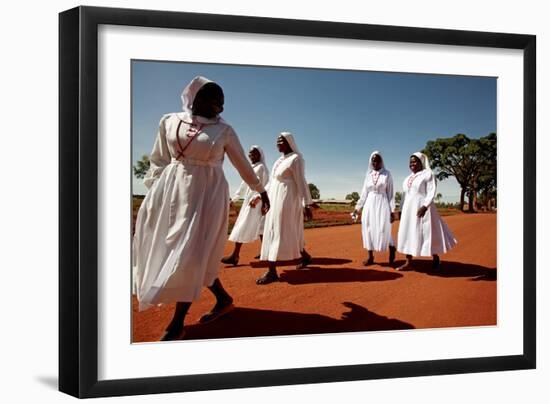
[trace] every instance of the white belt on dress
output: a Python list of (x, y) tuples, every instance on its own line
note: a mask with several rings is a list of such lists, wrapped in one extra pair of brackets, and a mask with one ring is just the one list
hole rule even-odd
[(209, 161), (187, 158), (184, 157), (179, 159), (173, 158), (171, 159), (171, 163), (174, 164), (192, 165), (197, 166), (218, 167), (221, 166), (223, 162), (223, 160), (213, 161)]

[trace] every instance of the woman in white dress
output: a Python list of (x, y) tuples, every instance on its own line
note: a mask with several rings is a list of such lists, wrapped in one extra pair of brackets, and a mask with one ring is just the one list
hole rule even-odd
[(354, 214), (361, 214), (363, 247), (368, 251), (368, 259), (362, 262), (366, 266), (374, 264), (374, 256), (373, 251), (385, 251), (389, 249), (389, 262), (391, 266), (395, 259), (395, 245), (391, 233), (391, 224), (394, 220), (393, 213), (395, 209), (395, 200), (394, 195), (393, 180), (390, 172), (385, 168), (382, 156), (379, 151), (374, 151), (369, 158), (369, 168), (366, 174), (360, 198), (356, 205)]
[[(235, 243), (234, 251), (228, 256), (221, 259), (221, 262), (228, 264), (237, 265), (239, 261), (239, 255), (243, 243), (250, 243), (262, 237), (261, 232), (262, 216), (260, 207), (258, 204), (260, 197), (258, 193), (250, 188), (245, 181), (243, 181), (233, 197), (233, 202), (239, 199), (244, 195), (244, 200), (238, 216), (229, 238), (229, 240)], [(258, 145), (252, 145), (249, 151), (249, 157), (255, 173), (265, 187), (269, 179), (269, 172), (265, 160), (263, 151)]]
[(299, 151), (292, 134), (288, 132), (282, 132), (277, 140), (278, 150), (283, 154), (274, 164), (268, 188), (271, 209), (265, 218), (263, 237), (260, 259), (269, 263), (268, 271), (255, 282), (260, 285), (267, 284), (279, 280), (276, 268), (276, 262), (301, 258), (301, 263), (297, 268), (305, 268), (311, 261), (311, 256), (305, 251), (304, 232), (303, 224), (305, 215), (308, 220), (312, 218), (311, 209), (312, 201), (308, 185), (305, 178), (305, 162), (302, 155)]
[(207, 286), (215, 295), (216, 303), (212, 311), (201, 318), (202, 322), (211, 321), (233, 309), (233, 299), (224, 289), (218, 278), (219, 263), (227, 237), (229, 201), (229, 191), (222, 167), (225, 153), (248, 185), (262, 195), (264, 214), (269, 208), (269, 200), (263, 186), (250, 165), (234, 130), (218, 115), (223, 111), (224, 97), (221, 87), (200, 75), (191, 81), (182, 94), (183, 112), (164, 115), (160, 121), (158, 134), (150, 158), (150, 168), (143, 181), (149, 189), (138, 212), (133, 243), (133, 271), (134, 291), (139, 302), (139, 309), (143, 310), (153, 305), (177, 302), (173, 318), (161, 340), (181, 339), (184, 334), (184, 320), (192, 301), (198, 300), (203, 286)]
[(409, 166), (412, 172), (405, 180), (403, 184), (403, 191), (401, 203), (401, 216), (398, 234), (398, 251), (406, 255), (406, 263), (397, 269), (404, 270), (412, 269), (412, 256), (433, 256), (433, 269), (440, 270), (440, 262), (439, 255), (447, 252), (453, 248), (457, 243), (456, 239), (446, 224), (441, 218), (436, 208), (434, 201), (436, 193), (436, 179), (431, 169), (427, 156), (417, 151), (410, 157)]

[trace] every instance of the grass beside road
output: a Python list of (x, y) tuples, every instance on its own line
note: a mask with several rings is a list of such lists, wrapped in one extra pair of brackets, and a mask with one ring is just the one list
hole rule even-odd
[[(319, 204), (319, 208), (313, 210), (313, 220), (304, 223), (304, 228), (314, 228), (334, 226), (349, 225), (353, 224), (350, 215), (354, 208), (350, 205)], [(242, 201), (237, 201), (233, 203), (233, 207), (230, 211), (229, 220), (229, 227), (228, 232), (231, 232), (241, 207), (242, 207)], [(138, 210), (145, 196), (138, 195), (134, 195), (132, 199), (132, 208), (133, 218), (132, 225), (134, 225)], [(441, 216), (450, 216), (463, 213), (458, 210), (450, 208), (439, 208), (438, 210)]]

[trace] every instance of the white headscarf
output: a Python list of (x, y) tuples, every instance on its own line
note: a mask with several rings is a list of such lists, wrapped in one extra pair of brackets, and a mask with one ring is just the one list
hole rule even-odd
[(212, 81), (202, 76), (197, 76), (185, 87), (183, 91), (181, 96), (182, 104), (182, 109), (184, 113), (191, 115), (192, 113), (192, 108), (193, 102), (199, 90), (207, 83)]
[(258, 150), (258, 151), (260, 155), (260, 159), (259, 163), (265, 165), (267, 169), (267, 167), (263, 150), (260, 146), (256, 145), (252, 145), (250, 148), (250, 152), (251, 151), (255, 149)]
[(281, 132), (280, 135), (284, 137), (287, 141), (293, 152), (294, 152), (300, 156), (301, 157), (303, 157), (298, 148), (295, 140), (294, 137), (291, 132)]
[[(192, 108), (194, 100), (198, 92), (204, 85), (213, 81), (209, 79), (202, 76), (197, 76), (193, 79), (192, 79), (184, 89), (181, 95), (182, 105), (182, 109), (183, 113), (180, 117), (184, 120), (191, 119), (192, 115)], [(219, 121), (224, 122), (220, 116)]]
[(377, 155), (380, 157), (381, 161), (381, 166), (380, 170), (384, 170), (385, 169), (383, 157), (379, 151), (376, 150), (372, 152), (369, 158), (369, 172), (374, 171), (374, 169), (372, 165), (372, 160), (373, 156)]
[(423, 169), (430, 170), (432, 170), (431, 169), (428, 157), (424, 154), (420, 152), (416, 152), (411, 155), (417, 157), (421, 162), (423, 166)]

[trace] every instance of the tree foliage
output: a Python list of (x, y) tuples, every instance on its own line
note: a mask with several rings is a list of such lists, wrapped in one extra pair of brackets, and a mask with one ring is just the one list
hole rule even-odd
[(145, 175), (149, 169), (150, 165), (149, 157), (147, 155), (143, 155), (141, 159), (137, 161), (133, 168), (134, 175), (135, 177), (140, 179), (144, 178)]
[(352, 204), (355, 205), (360, 198), (360, 196), (358, 192), (353, 192), (351, 193), (346, 195), (345, 199), (348, 200), (352, 200)]
[(315, 184), (311, 183), (308, 184), (312, 200), (313, 199), (319, 199), (320, 197), (320, 192), (318, 188)]
[(475, 211), (477, 203), (477, 197), (480, 192), (487, 198), (492, 197), (493, 193), (496, 197), (496, 134), (492, 133), (479, 139), (471, 139), (464, 134), (459, 134), (449, 138), (440, 138), (428, 142), (423, 152), (428, 156), (432, 168), (438, 180), (443, 180), (450, 177), (454, 177), (461, 187), (460, 205), (462, 210), (464, 204), (465, 196), (468, 195), (469, 211)]

